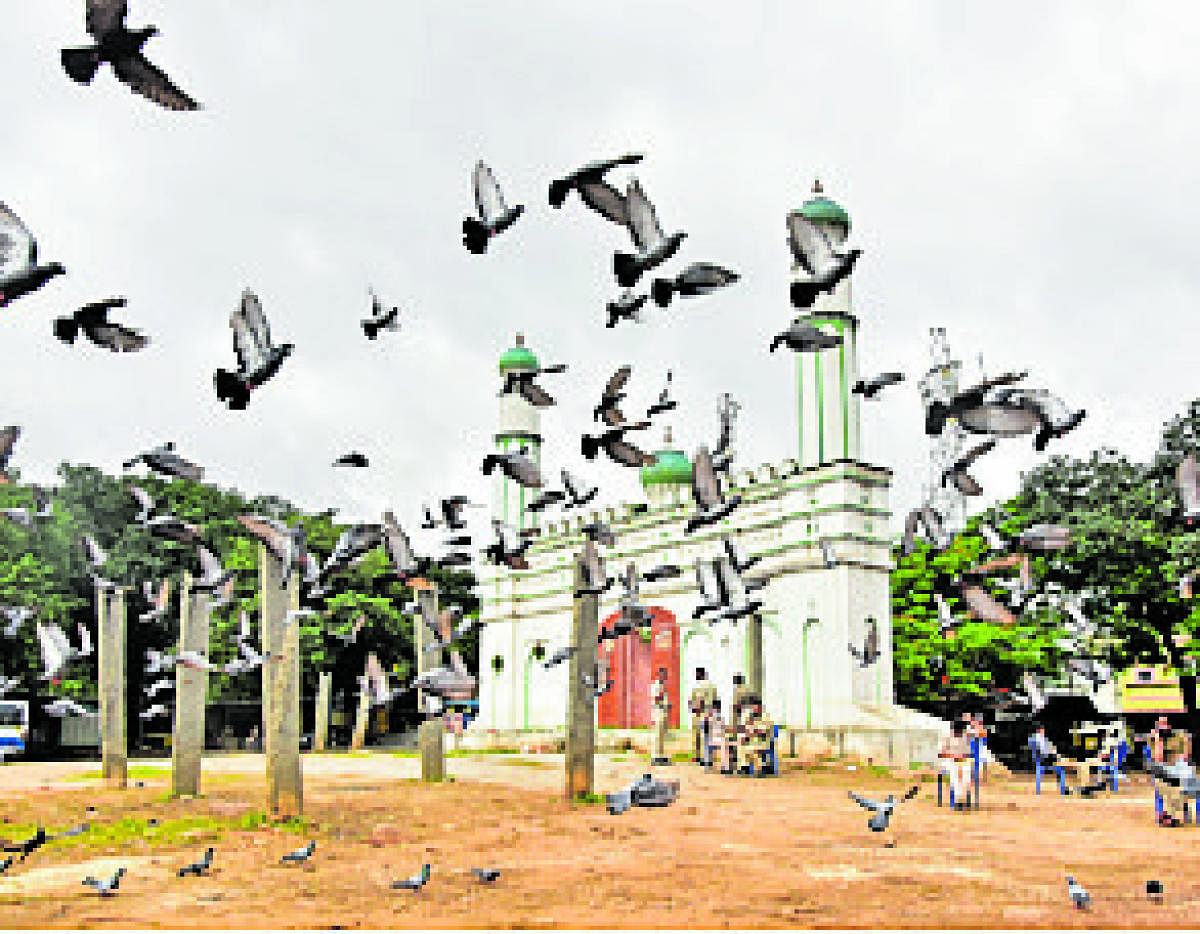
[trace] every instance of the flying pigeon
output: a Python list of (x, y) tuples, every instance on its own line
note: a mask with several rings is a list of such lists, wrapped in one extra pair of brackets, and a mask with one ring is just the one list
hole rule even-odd
[(80, 330), (95, 344), (114, 352), (131, 352), (143, 349), (150, 342), (147, 337), (134, 329), (108, 321), (108, 315), (110, 309), (125, 307), (128, 301), (122, 297), (88, 304), (77, 310), (72, 316), (56, 318), (52, 329), (62, 343), (73, 344)]
[(829, 236), (820, 226), (798, 212), (788, 214), (788, 242), (796, 264), (808, 273), (808, 278), (792, 282), (790, 294), (792, 305), (799, 309), (807, 309), (812, 305), (819, 293), (832, 291), (842, 279), (849, 275), (862, 251), (858, 249), (844, 251), (835, 246)]
[(517, 392), (534, 407), (543, 408), (554, 405), (555, 400), (546, 390), (534, 381), (539, 375), (563, 373), (567, 370), (567, 364), (557, 364), (532, 370), (506, 371), (504, 384), (499, 394), (501, 396)]
[(511, 226), (523, 212), (524, 204), (509, 208), (491, 169), (481, 161), (476, 164), (473, 174), (473, 184), (477, 216), (466, 218), (463, 222), (463, 242), (469, 251), (478, 255), (486, 252), (489, 240)]
[(677, 402), (669, 398), (672, 379), (672, 371), (667, 370), (666, 385), (660, 394), (656, 402), (649, 407), (646, 412), (645, 417), (649, 419), (658, 414), (672, 410), (677, 407)]
[[(21, 430), (19, 426), (8, 426), (0, 431), (0, 483), (5, 484), (9, 483), (10, 479), (6, 472), (8, 462), (16, 442), (20, 436)], [(3, 233), (0, 231), (0, 263), (3, 263)], [(0, 307), (3, 307), (3, 297), (0, 293)], [(0, 289), (4, 283), (0, 279)], [(4, 207), (1, 203), (0, 208)]]
[(586, 540), (583, 548), (582, 557), (583, 585), (573, 593), (576, 598), (586, 594), (598, 595), (604, 592), (613, 582), (612, 578), (607, 576), (603, 560), (593, 541)]
[(352, 451), (337, 458), (334, 462), (334, 466), (342, 466), (369, 467), (369, 461), (367, 457), (358, 451)]
[(1018, 623), (1016, 617), (1006, 608), (978, 585), (965, 586), (962, 592), (963, 597), (973, 616), (1004, 626), (1014, 626)]
[[(39, 289), (51, 279), (65, 273), (65, 268), (59, 263), (39, 264), (37, 260), (37, 246), (35, 238), (15, 213), (0, 201), (0, 308), (4, 308), (14, 300)], [(3, 446), (0, 442), (0, 469), (4, 462)]]
[(139, 504), (139, 513), (134, 517), (134, 521), (144, 525), (155, 510), (155, 500), (145, 489), (132, 483), (125, 483), (126, 489)]
[(63, 49), (60, 54), (63, 67), (71, 79), (80, 84), (91, 84), (101, 63), (108, 62), (117, 78), (132, 90), (164, 108), (176, 111), (198, 110), (199, 104), (173, 84), (166, 74), (147, 59), (143, 51), (144, 44), (160, 31), (155, 26), (130, 31), (125, 24), (128, 8), (127, 0), (86, 0), (86, 29), (97, 44), (88, 47)]
[(572, 190), (576, 190), (587, 205), (612, 222), (624, 226), (628, 224), (628, 209), (623, 196), (604, 181), (605, 174), (616, 166), (639, 164), (644, 157), (640, 154), (630, 154), (618, 158), (591, 162), (563, 177), (554, 180), (549, 184), (548, 198), (550, 206), (560, 209)]
[(409, 878), (392, 882), (390, 888), (398, 890), (406, 890), (416, 892), (420, 891), (430, 878), (431, 866), (429, 863), (424, 863), (419, 874)]
[(42, 519), (51, 517), (53, 513), (52, 503), (46, 493), (40, 487), (34, 486), (33, 490), (35, 498), (35, 510), (24, 507), (13, 507), (0, 509), (0, 514), (26, 527), (32, 527), (36, 519)]
[(762, 560), (762, 556), (748, 557), (738, 545), (726, 536), (722, 536), (722, 545), (727, 559), (731, 565), (739, 573), (743, 573), (756, 565)]
[(297, 849), (282, 857), (281, 862), (289, 862), (297, 864), (303, 863), (309, 859), (315, 850), (316, 843), (315, 839), (306, 847)]
[(1038, 524), (1026, 530), (1019, 536), (1022, 543), (1027, 547), (1039, 550), (1062, 550), (1070, 545), (1070, 530), (1063, 525)]
[(5, 637), (10, 638), (15, 636), (20, 626), (26, 621), (34, 617), (36, 613), (33, 609), (23, 606), (14, 607), (8, 606), (0, 606), (0, 613), (8, 619), (4, 632)]
[(187, 875), (194, 875), (198, 877), (207, 872), (211, 867), (214, 852), (214, 848), (210, 847), (206, 850), (204, 857), (200, 860), (187, 865), (178, 870), (178, 877), (183, 877)]
[(740, 574), (723, 558), (715, 560), (713, 565), (717, 578), (719, 590), (723, 596), (726, 609), (718, 615), (722, 619), (735, 620), (758, 612), (763, 605), (763, 600), (749, 596), (753, 591), (761, 589), (766, 584), (765, 580), (749, 583), (743, 580)]
[(619, 428), (610, 429), (597, 436), (585, 434), (581, 437), (581, 452), (586, 459), (593, 460), (601, 450), (614, 462), (621, 465), (636, 468), (650, 465), (656, 462), (656, 456), (644, 451), (624, 438), (628, 431), (643, 430), (651, 426), (649, 420), (636, 423), (623, 425)]
[(199, 526), (185, 522), (172, 515), (161, 515), (142, 524), (150, 534), (166, 538), (187, 545), (199, 543), (204, 531)]
[(677, 565), (669, 564), (662, 564), (653, 568), (641, 575), (643, 581), (650, 582), (674, 578), (681, 576), (683, 572), (681, 568)]
[(16, 857), (11, 856), (0, 861), (0, 875), (4, 874), (12, 865)]
[(1009, 411), (1018, 410), (1033, 414), (1039, 425), (1034, 441), (1034, 450), (1043, 451), (1050, 439), (1061, 437), (1078, 426), (1087, 413), (1084, 409), (1070, 410), (1061, 399), (1044, 389), (1011, 388), (1002, 391), (991, 398), (992, 405)]
[(161, 679), (153, 684), (146, 688), (144, 692), (147, 697), (153, 698), (160, 690), (170, 690), (174, 689), (174, 682), (168, 679)]
[(832, 348), (841, 344), (843, 340), (842, 335), (827, 335), (812, 324), (795, 319), (787, 330), (775, 335), (769, 347), (772, 354), (781, 343), (794, 352), (809, 352)]
[(860, 796), (852, 792), (848, 792), (850, 798), (872, 813), (867, 826), (874, 832), (883, 832), (888, 829), (890, 818), (899, 804), (912, 799), (919, 791), (919, 786), (913, 786), (903, 797), (898, 800), (891, 793), (881, 803)]
[(280, 584), (284, 589), (288, 586), (294, 571), (301, 569), (305, 572), (305, 580), (310, 583), (315, 582), (317, 574), (316, 562), (308, 552), (303, 519), (298, 520), (294, 527), (289, 527), (282, 521), (265, 517), (246, 516), (238, 516), (239, 522), (274, 554), (284, 564), (284, 574)]
[(526, 570), (529, 566), (524, 556), (529, 544), (528, 538), (523, 540), (513, 527), (499, 520), (493, 519), (492, 524), (496, 537), (496, 541), (486, 549), (485, 554), (494, 562), (498, 564), (502, 563), (516, 570)]
[(61, 698), (43, 706), (44, 711), (51, 716), (58, 718), (69, 716), (96, 717), (97, 713), (86, 709), (81, 705), (69, 698)]
[(740, 277), (737, 273), (714, 264), (701, 262), (689, 265), (673, 279), (656, 278), (653, 284), (651, 293), (658, 307), (666, 307), (671, 303), (674, 293), (684, 297), (690, 297), (707, 294), (738, 281)]
[(388, 511), (383, 514), (383, 544), (397, 574), (403, 582), (423, 572), (427, 564), (423, 559), (419, 559), (414, 555), (408, 537), (397, 521), (394, 513)]
[(138, 621), (144, 624), (160, 619), (166, 612), (168, 607), (171, 581), (165, 577), (156, 593), (149, 581), (145, 582), (143, 586), (143, 592), (146, 599), (150, 604), (150, 609), (145, 613), (139, 615)]
[(251, 391), (262, 385), (276, 374), (294, 348), (292, 343), (276, 344), (272, 342), (269, 326), (258, 298), (251, 290), (245, 289), (240, 304), (230, 317), (235, 352), (239, 368), (234, 372), (218, 368), (213, 378), (218, 399), (225, 402), (230, 410), (241, 410), (247, 407)]
[(343, 570), (363, 560), (369, 552), (382, 544), (384, 535), (383, 527), (379, 524), (365, 523), (358, 523), (346, 529), (341, 533), (333, 551), (317, 573), (318, 587), (309, 595), (316, 597), (319, 591), (323, 593), (323, 585), (333, 573)]
[(833, 545), (828, 539), (822, 538), (819, 542), (822, 554), (822, 559), (826, 569), (831, 569), (837, 566), (838, 561), (833, 549)]
[(539, 512), (556, 503), (563, 501), (568, 496), (565, 490), (543, 489), (525, 508), (531, 512)]
[[(1176, 471), (1176, 483), (1180, 498), (1185, 526), (1190, 529), (1200, 520), (1200, 472), (1195, 455), (1189, 452), (1181, 461)], [(0, 466), (2, 466), (3, 447), (0, 443)]]
[(472, 868), (472, 872), (481, 883), (490, 883), (495, 881), (501, 875), (500, 870), (489, 868)]
[(76, 652), (59, 626), (55, 624), (43, 625), (37, 622), (36, 631), (40, 646), (44, 669), (41, 680), (53, 680), (64, 666), (76, 657)]
[(606, 524), (600, 521), (595, 521), (581, 526), (580, 530), (586, 538), (609, 547), (615, 547), (615, 535), (610, 527)]
[(874, 399), (881, 389), (905, 380), (904, 373), (889, 371), (867, 380), (858, 379), (852, 389), (853, 393), (861, 394), (865, 399)]
[(182, 650), (177, 653), (175, 659), (177, 664), (190, 669), (204, 671), (213, 671), (215, 667), (204, 654), (190, 650)]
[(197, 551), (203, 572), (203, 576), (193, 582), (192, 587), (194, 591), (216, 591), (226, 586), (234, 577), (236, 572), (232, 569), (225, 569), (216, 557), (204, 545), (197, 545)]
[(168, 708), (161, 704), (156, 704), (139, 714), (140, 718), (146, 720), (153, 719), (160, 716), (167, 716), (169, 712)]
[(654, 207), (645, 194), (638, 180), (634, 177), (628, 185), (626, 201), (629, 217), (627, 227), (637, 251), (636, 255), (618, 251), (614, 254), (613, 271), (622, 287), (632, 288), (644, 272), (661, 264), (674, 255), (687, 235), (683, 232), (674, 233), (668, 237), (664, 235)]
[(377, 295), (371, 289), (372, 305), (371, 318), (361, 320), (361, 325), (367, 338), (371, 340), (376, 340), (380, 330), (397, 331), (401, 328), (398, 320), (399, 308), (395, 305), (389, 310), (385, 310)]
[(713, 469), (716, 474), (721, 475), (726, 473), (731, 465), (732, 461), (733, 419), (741, 407), (727, 392), (722, 394), (718, 410), (720, 423), (719, 436), (712, 453)]
[(6, 693), (19, 685), (21, 680), (18, 676), (10, 678), (0, 674), (0, 697), (3, 697)]
[(1077, 909), (1085, 909), (1090, 907), (1091, 899), (1090, 895), (1084, 888), (1077, 884), (1075, 878), (1071, 875), (1067, 875), (1066, 878), (1069, 896)]
[(925, 430), (928, 437), (941, 434), (948, 419), (954, 417), (969, 431), (1007, 436), (1013, 434), (1023, 434), (1037, 426), (1038, 418), (1026, 407), (988, 404), (996, 399), (996, 387), (1008, 386), (1025, 378), (1029, 371), (1007, 373), (984, 380), (969, 388), (958, 392), (947, 402), (935, 398), (927, 404)]
[(872, 618), (868, 625), (868, 629), (861, 652), (854, 644), (849, 644), (849, 651), (863, 668), (868, 667), (876, 662), (880, 656), (879, 638), (877, 622)]
[(169, 441), (151, 450), (140, 454), (124, 462), (123, 469), (129, 470), (139, 462), (143, 462), (152, 470), (158, 473), (199, 483), (203, 476), (203, 468), (186, 460), (175, 453), (175, 443)]
[(571, 501), (568, 508), (579, 508), (588, 504), (598, 494), (598, 486), (587, 488), (577, 480), (563, 468), (560, 474), (563, 485)]
[(706, 446), (701, 446), (694, 459), (693, 466), (692, 489), (695, 500), (699, 507), (697, 513), (690, 518), (685, 528), (685, 533), (690, 534), (700, 527), (713, 524), (725, 518), (741, 503), (742, 497), (738, 494), (726, 500), (722, 499), (720, 485), (713, 470), (712, 459)]
[(619, 402), (628, 395), (623, 391), (631, 375), (632, 369), (631, 365), (624, 365), (614, 372), (605, 385), (600, 402), (593, 410), (593, 420), (602, 420), (604, 424), (612, 428), (620, 427), (628, 421), (618, 407)]
[(528, 455), (528, 449), (523, 445), (519, 452), (492, 453), (485, 457), (482, 466), (482, 473), (489, 477), (498, 465), (505, 475), (526, 488), (542, 488), (543, 482), (538, 466)]
[(606, 327), (610, 329), (615, 327), (619, 321), (627, 319), (636, 322), (641, 322), (641, 310), (649, 298), (646, 293), (638, 294), (630, 289), (624, 289), (616, 301), (606, 303), (606, 310), (607, 314)]
[(991, 451), (998, 442), (993, 438), (973, 447), (943, 472), (940, 481), (943, 486), (948, 482), (952, 482), (957, 490), (964, 495), (971, 496), (981, 495), (982, 489), (978, 482), (965, 471), (976, 460), (983, 455)]

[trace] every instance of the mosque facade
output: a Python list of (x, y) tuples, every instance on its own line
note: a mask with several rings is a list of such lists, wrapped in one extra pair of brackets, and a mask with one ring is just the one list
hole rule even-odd
[[(677, 564), (685, 572), (678, 578), (640, 584), (640, 601), (650, 610), (651, 625), (600, 645), (601, 677), (616, 682), (597, 702), (597, 727), (630, 729), (650, 726), (649, 682), (660, 666), (667, 667), (672, 729), (691, 726), (687, 703), (698, 667), (705, 668), (728, 712), (736, 672), (761, 693), (766, 714), (776, 723), (798, 734), (823, 733), (833, 744), (894, 761), (930, 756), (945, 723), (894, 704), (891, 609), (890, 469), (865, 463), (860, 457), (860, 397), (851, 391), (857, 379), (858, 320), (852, 312), (850, 276), (831, 293), (821, 295), (803, 320), (844, 338), (838, 347), (796, 355), (797, 456), (732, 473), (724, 487), (743, 501), (726, 520), (687, 536), (683, 530), (691, 513), (691, 461), (668, 441), (641, 474), (646, 511), (624, 504), (581, 510), (569, 518), (546, 522), (526, 514), (532, 494), (496, 471), (492, 497), (493, 516), (518, 528), (541, 524), (527, 552), (528, 571), (492, 565), (481, 569), (477, 589), (481, 609), (479, 712), (468, 733), (514, 735), (565, 731), (568, 663), (546, 669), (541, 661), (572, 640), (572, 562), (584, 543), (581, 527), (598, 518), (613, 527), (616, 546), (601, 549), (609, 576), (618, 577), (631, 561), (642, 571), (661, 564)], [(755, 596), (764, 602), (759, 613), (733, 622), (692, 618), (701, 601), (694, 563), (722, 554), (721, 537), (732, 538), (745, 554), (762, 558), (745, 576), (770, 580)], [(497, 452), (522, 447), (538, 461), (542, 440), (537, 410), (514, 392), (501, 397)], [(841, 243), (849, 233), (850, 219), (843, 207), (823, 196), (818, 185), (799, 211)], [(499, 361), (500, 373), (538, 368), (536, 354), (519, 338)], [(848, 646), (862, 647), (872, 626), (878, 633), (879, 655), (871, 664), (861, 665)], [(615, 583), (600, 599), (600, 624), (612, 626), (622, 587)], [(832, 561), (826, 562), (821, 543), (830, 545)]]

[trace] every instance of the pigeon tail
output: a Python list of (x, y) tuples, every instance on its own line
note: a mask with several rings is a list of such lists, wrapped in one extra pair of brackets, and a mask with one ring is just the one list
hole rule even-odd
[(814, 283), (795, 281), (790, 286), (790, 297), (792, 305), (798, 309), (809, 309), (822, 289)]
[(381, 325), (371, 320), (364, 320), (362, 323), (363, 330), (367, 338), (371, 340), (376, 340), (380, 329)]
[(644, 271), (638, 261), (638, 257), (632, 254), (616, 251), (614, 255), (613, 264), (613, 271), (617, 278), (620, 285), (626, 288), (632, 288), (641, 276)]
[(55, 320), (53, 327), (54, 333), (57, 338), (64, 343), (69, 344), (73, 344), (79, 332), (79, 323), (72, 317), (62, 317)]
[(569, 181), (562, 179), (556, 179), (550, 183), (548, 191), (548, 201), (550, 205), (555, 208), (561, 208), (570, 192), (572, 186)]
[(218, 399), (226, 403), (227, 407), (232, 410), (243, 410), (247, 407), (250, 395), (250, 388), (238, 375), (223, 369), (218, 369), (214, 376), (214, 383)]
[(656, 278), (652, 286), (652, 295), (655, 302), (658, 306), (664, 308), (670, 305), (675, 290), (673, 281), (668, 279)]
[(62, 49), (61, 54), (61, 60), (67, 74), (76, 82), (82, 84), (89, 84), (94, 78), (101, 61), (98, 51), (94, 47), (90, 48), (82, 48)]
[(462, 224), (463, 235), (463, 243), (472, 254), (480, 255), (486, 253), (490, 232), (489, 228), (474, 218), (466, 218)]

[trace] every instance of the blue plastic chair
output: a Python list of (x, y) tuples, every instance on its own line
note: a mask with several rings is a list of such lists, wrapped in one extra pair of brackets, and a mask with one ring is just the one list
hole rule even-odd
[(1121, 770), (1124, 767), (1128, 751), (1128, 746), (1125, 740), (1121, 740), (1116, 748), (1116, 762), (1111, 762), (1107, 765), (1101, 765), (1098, 770), (1101, 773), (1107, 773), (1111, 775), (1112, 781), (1112, 790), (1115, 792), (1119, 790), (1119, 778)]
[[(979, 808), (979, 779), (980, 757), (980, 745), (979, 738), (971, 738), (971, 747), (973, 763), (973, 778), (971, 790), (968, 794), (968, 805)], [(943, 805), (943, 782), (946, 778), (946, 774), (939, 770), (937, 776), (938, 807)], [(950, 807), (955, 807), (955, 798), (952, 786), (949, 790), (949, 803)]]
[[(773, 726), (772, 739), (769, 749), (769, 754), (771, 763), (772, 775), (779, 776), (777, 753), (777, 742), (780, 728), (777, 724)], [(749, 765), (751, 777), (756, 774), (756, 769), (754, 763)]]

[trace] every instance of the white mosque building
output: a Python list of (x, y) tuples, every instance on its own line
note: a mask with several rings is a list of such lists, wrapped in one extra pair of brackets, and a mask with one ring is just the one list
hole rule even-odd
[[(667, 445), (640, 474), (648, 509), (637, 514), (629, 504), (580, 511), (570, 519), (546, 522), (528, 550), (528, 571), (487, 564), (481, 571), (477, 591), (481, 605), (479, 712), (463, 739), (464, 745), (515, 744), (524, 736), (565, 735), (568, 664), (545, 670), (540, 659), (570, 642), (572, 627), (572, 562), (585, 540), (579, 527), (599, 517), (617, 534), (615, 547), (602, 549), (609, 575), (618, 576), (631, 560), (643, 571), (663, 563), (683, 567), (682, 577), (641, 585), (641, 600), (651, 612), (651, 628), (602, 643), (598, 658), (615, 685), (597, 701), (597, 726), (618, 731), (650, 727), (648, 682), (661, 664), (668, 669), (672, 729), (690, 727), (687, 705), (697, 667), (705, 667), (728, 712), (732, 703), (733, 675), (740, 672), (762, 695), (765, 712), (798, 743), (823, 741), (840, 751), (900, 764), (931, 759), (945, 723), (894, 703), (891, 619), (889, 505), (890, 470), (860, 460), (860, 397), (850, 392), (857, 379), (858, 320), (853, 314), (849, 277), (833, 293), (820, 296), (805, 320), (844, 338), (839, 347), (797, 355), (798, 450), (795, 457), (734, 473), (727, 491), (742, 495), (742, 504), (722, 523), (685, 536), (684, 527), (691, 512), (691, 464), (686, 454)], [(692, 611), (702, 601), (693, 570), (696, 559), (720, 555), (722, 535), (732, 537), (746, 554), (763, 558), (746, 576), (769, 576), (760, 613), (735, 622), (693, 621)], [(541, 445), (538, 410), (514, 393), (501, 396), (497, 451), (513, 450), (524, 444), (537, 460)], [(524, 513), (531, 494), (496, 471), (492, 515), (520, 529), (533, 524)], [(799, 213), (822, 225), (839, 243), (848, 235), (851, 220), (843, 208), (822, 195), (819, 185)], [(538, 359), (520, 337), (499, 361), (500, 374), (537, 368)], [(877, 627), (880, 655), (871, 665), (861, 666), (847, 646), (861, 646), (871, 625)], [(616, 613), (621, 587), (617, 583), (600, 598), (601, 626)], [(827, 567), (820, 541), (832, 545), (834, 562)]]

